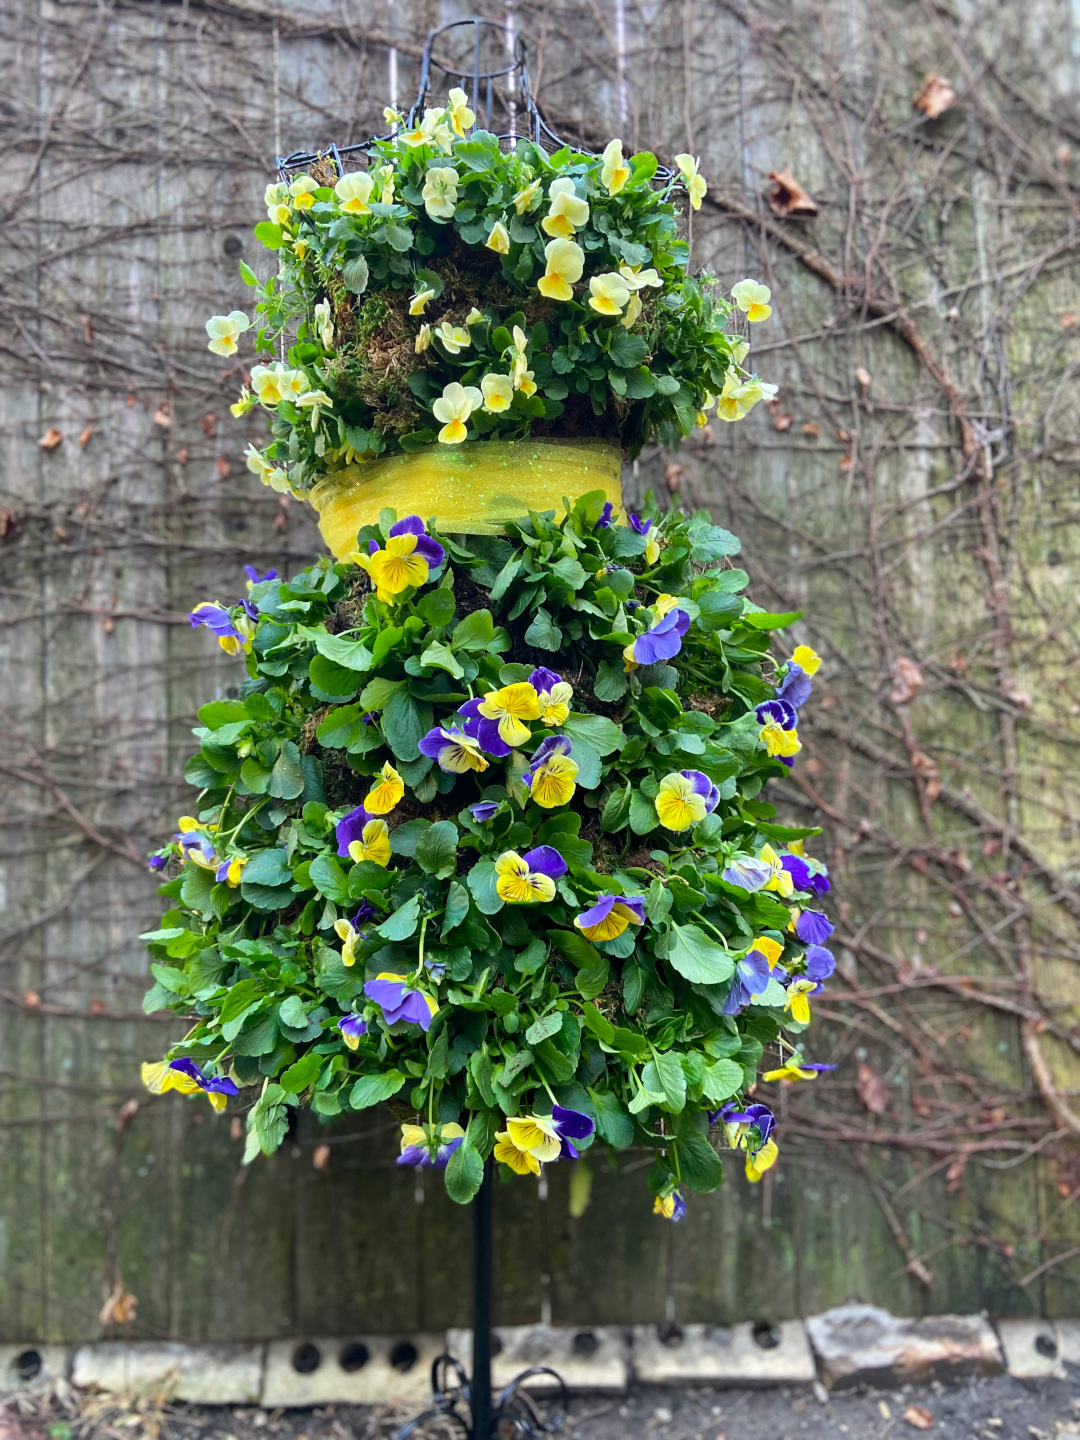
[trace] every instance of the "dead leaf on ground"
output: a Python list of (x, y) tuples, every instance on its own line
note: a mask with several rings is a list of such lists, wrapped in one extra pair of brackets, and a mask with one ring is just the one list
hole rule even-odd
[(933, 1427), (934, 1423), (933, 1413), (923, 1407), (913, 1405), (909, 1405), (903, 1414), (902, 1418), (909, 1425), (916, 1429), (927, 1430)]
[(94, 433), (94, 428), (91, 426), (86, 426), (80, 434), (78, 442), (80, 449), (84, 448)]
[(894, 706), (907, 705), (924, 683), (920, 667), (916, 662), (906, 657), (899, 657), (894, 663), (892, 680), (889, 691), (889, 700)]
[(124, 1287), (122, 1279), (118, 1278), (112, 1291), (105, 1300), (100, 1313), (99, 1321), (102, 1326), (125, 1325), (133, 1323), (136, 1318), (137, 1298)]
[(913, 97), (912, 106), (931, 119), (937, 118), (946, 111), (955, 103), (956, 95), (951, 83), (943, 77), (932, 73), (927, 76), (923, 85)]
[(774, 213), (784, 218), (808, 219), (816, 217), (820, 211), (818, 205), (793, 176), (787, 168), (777, 172), (769, 172), (768, 179), (774, 183), (775, 188), (766, 195), (767, 203)]
[(64, 438), (63, 432), (55, 426), (49, 428), (38, 440), (38, 446), (46, 452), (51, 453), (61, 444)]
[(881, 1078), (871, 1065), (864, 1063), (859, 1066), (855, 1086), (858, 1097), (869, 1113), (876, 1115), (883, 1115), (887, 1109), (888, 1099), (884, 1083)]

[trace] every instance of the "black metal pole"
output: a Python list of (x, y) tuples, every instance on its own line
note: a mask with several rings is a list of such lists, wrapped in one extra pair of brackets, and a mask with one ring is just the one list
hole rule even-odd
[(473, 1341), (471, 1394), (473, 1426), (472, 1433), (473, 1440), (490, 1440), (492, 1421), (491, 1395), (491, 1330), (493, 1267), (493, 1178), (491, 1159), (486, 1162), (482, 1184), (473, 1202)]

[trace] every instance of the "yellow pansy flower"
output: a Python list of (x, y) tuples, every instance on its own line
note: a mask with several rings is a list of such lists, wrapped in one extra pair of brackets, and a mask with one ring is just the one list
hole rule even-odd
[(432, 330), (430, 325), (426, 323), (421, 326), (414, 342), (414, 353), (420, 354), (427, 350), (431, 344), (432, 334)]
[(679, 772), (674, 772), (664, 777), (660, 782), (654, 803), (660, 823), (667, 829), (677, 832), (687, 829), (703, 820), (707, 812), (706, 798), (695, 789), (693, 781)]
[(808, 995), (816, 989), (817, 982), (806, 977), (800, 977), (791, 981), (787, 988), (784, 1009), (789, 1011), (793, 1020), (803, 1024), (810, 1024), (811, 1016)]
[(383, 115), (384, 123), (390, 126), (395, 126), (401, 123), (404, 118), (402, 112), (395, 107), (387, 106), (383, 108)]
[(248, 856), (234, 856), (229, 860), (222, 877), (222, 867), (218, 867), (217, 877), (219, 882), (223, 879), (225, 884), (230, 888), (236, 888), (241, 884), (243, 867), (247, 862)]
[(471, 336), (467, 328), (460, 326), (454, 326), (450, 321), (443, 321), (433, 332), (435, 337), (441, 341), (449, 354), (455, 356), (459, 354), (462, 349), (471, 345)]
[(400, 774), (388, 760), (378, 773), (376, 782), (363, 801), (364, 808), (371, 814), (377, 816), (385, 815), (394, 809), (404, 796), (404, 783)]
[(324, 349), (328, 350), (332, 349), (334, 341), (334, 330), (330, 302), (324, 299), (316, 303), (314, 310), (314, 327)]
[(456, 169), (447, 165), (428, 170), (421, 194), (429, 217), (447, 220), (452, 219), (456, 208), (457, 192), (460, 177)]
[(505, 225), (500, 219), (494, 223), (485, 243), (486, 248), (503, 255), (508, 254), (510, 250), (510, 237)]
[(249, 443), (245, 455), (247, 467), (251, 473), (258, 475), (263, 484), (268, 486), (280, 493), (286, 493), (290, 488), (287, 474), (283, 469), (274, 465), (253, 445)]
[(758, 380), (756, 377), (743, 381), (729, 371), (723, 389), (717, 401), (717, 413), (720, 418), (729, 422), (742, 419), (758, 403), (763, 400), (768, 402), (775, 398), (778, 386)]
[(374, 188), (374, 178), (366, 172), (356, 171), (342, 176), (334, 185), (334, 195), (343, 213), (355, 215), (369, 214), (371, 195)]
[(529, 682), (517, 682), (490, 692), (484, 696), (478, 707), (479, 714), (485, 718), (497, 721), (499, 734), (504, 743), (513, 747), (523, 745), (530, 737), (531, 731), (524, 721), (538, 720), (540, 716), (540, 705), (536, 689)]
[(629, 330), (640, 316), (643, 307), (640, 297), (637, 293), (631, 293), (626, 309), (620, 320), (620, 325)]
[(657, 288), (662, 287), (663, 283), (654, 266), (646, 269), (641, 266), (632, 266), (624, 263), (619, 268), (619, 272), (632, 292), (646, 287)]
[(476, 116), (473, 110), (468, 107), (468, 98), (465, 91), (458, 87), (449, 90), (449, 104), (446, 110), (446, 116), (455, 134), (459, 137), (464, 138), (467, 130), (475, 124)]
[(350, 858), (355, 862), (369, 861), (385, 868), (391, 859), (391, 851), (388, 826), (384, 820), (374, 819), (365, 824), (361, 833), (361, 839), (352, 841), (348, 848)]
[(291, 208), (288, 202), (289, 196), (289, 186), (282, 182), (267, 185), (264, 195), (264, 200), (268, 217), (271, 222), (280, 225), (288, 224), (291, 218)]
[[(554, 878), (541, 869), (532, 870), (528, 856), (523, 857), (512, 850), (501, 854), (494, 865), (497, 875), (496, 892), (501, 899), (510, 904), (528, 904), (549, 902), (555, 897), (556, 889)], [(563, 869), (557, 873), (565, 872), (565, 864), (560, 861)], [(548, 847), (538, 847), (541, 852)], [(538, 852), (529, 852), (530, 856)]]
[(519, 216), (525, 213), (533, 204), (541, 185), (541, 179), (537, 178), (516, 194), (513, 201), (516, 212)]
[(410, 303), (408, 312), (410, 316), (420, 316), (424, 314), (427, 305), (434, 296), (435, 292), (433, 288), (424, 288), (413, 295)]
[(747, 1180), (754, 1184), (760, 1181), (765, 1173), (775, 1164), (778, 1154), (778, 1148), (775, 1142), (770, 1137), (755, 1153), (747, 1153), (745, 1164), (745, 1172)]
[(531, 1174), (540, 1175), (540, 1162), (530, 1153), (518, 1149), (511, 1139), (508, 1132), (497, 1132), (493, 1154), (496, 1161), (505, 1164), (518, 1175)]
[(301, 211), (310, 209), (314, 202), (316, 192), (319, 187), (317, 182), (309, 175), (301, 175), (294, 178), (289, 184), (289, 195), (293, 209)]
[(617, 272), (609, 272), (589, 278), (590, 293), (589, 306), (601, 315), (610, 316), (620, 315), (629, 301), (630, 292), (623, 278)]
[(680, 597), (665, 592), (658, 595), (650, 607), (657, 618), (661, 619), (680, 606)]
[(428, 580), (429, 566), (426, 557), (414, 553), (417, 536), (408, 533), (389, 536), (384, 548), (367, 555), (362, 550), (354, 552), (350, 558), (368, 572), (376, 588), (377, 599), (391, 604), (395, 596), (409, 588), (423, 585)]
[(745, 313), (750, 323), (759, 323), (769, 318), (772, 312), (770, 303), (771, 291), (768, 286), (748, 278), (737, 283), (732, 289), (732, 298), (739, 309)]
[(518, 1150), (532, 1155), (540, 1164), (549, 1163), (557, 1159), (561, 1152), (562, 1142), (557, 1128), (550, 1118), (535, 1115), (525, 1117), (517, 1116), (508, 1118), (506, 1124), (506, 1134)]
[(279, 361), (267, 366), (254, 366), (251, 373), (251, 387), (259, 403), (272, 409), (283, 399), (295, 400), (309, 389), (309, 381), (303, 371), (289, 368)]
[(508, 375), (491, 373), (482, 377), (481, 388), (484, 399), (484, 409), (490, 413), (499, 413), (508, 410), (512, 402), (514, 391), (512, 378)]
[(473, 412), (483, 404), (483, 393), (478, 387), (470, 386), (466, 387), (455, 381), (448, 384), (444, 389), (442, 396), (435, 400), (432, 407), (433, 415), (443, 425), (437, 436), (439, 442), (445, 444), (462, 443), (467, 437), (466, 423)]
[(387, 205), (394, 203), (395, 176), (393, 166), (386, 164), (371, 172), (380, 189), (380, 203)]
[(568, 302), (573, 296), (573, 284), (581, 279), (584, 267), (585, 253), (574, 240), (558, 238), (548, 242), (545, 247), (546, 270), (537, 287), (546, 298)]
[(684, 153), (675, 156), (675, 163), (684, 180), (692, 208), (696, 211), (700, 209), (702, 200), (707, 192), (706, 182), (699, 172), (697, 159), (689, 154)]
[[(762, 847), (759, 858), (771, 867), (772, 875), (762, 888), (772, 890), (785, 899), (790, 898), (794, 890), (793, 876), (784, 868), (780, 857), (770, 845), (766, 844)], [(755, 942), (758, 948), (762, 948), (763, 940)], [(770, 961), (770, 968), (774, 962)]]
[(181, 1071), (172, 1069), (168, 1061), (142, 1063), (140, 1071), (142, 1083), (152, 1094), (161, 1094), (171, 1090), (184, 1094), (195, 1093), (201, 1088), (193, 1078)]
[(621, 139), (616, 138), (610, 141), (603, 152), (600, 179), (601, 183), (610, 195), (614, 196), (623, 189), (632, 174), (630, 168), (624, 161)]
[(334, 930), (343, 943), (340, 954), (343, 965), (351, 968), (355, 963), (354, 947), (362, 937), (348, 919), (340, 918), (334, 922)]
[(234, 311), (227, 315), (217, 315), (210, 318), (204, 326), (209, 337), (208, 350), (222, 356), (230, 356), (236, 353), (238, 336), (249, 328), (251, 323), (243, 311)]
[(432, 143), (447, 151), (451, 148), (453, 140), (453, 131), (446, 121), (446, 110), (442, 108), (433, 109), (429, 107), (425, 110), (423, 118), (419, 126), (410, 131), (404, 132), (400, 137), (407, 146), (413, 148)]
[(320, 414), (323, 410), (331, 410), (333, 403), (331, 397), (321, 390), (313, 391), (308, 390), (296, 400), (297, 406), (310, 412), (309, 417), (311, 428), (313, 432), (318, 430)]
[(796, 648), (791, 657), (792, 661), (800, 667), (804, 674), (811, 677), (815, 675), (821, 663), (821, 657), (809, 646), (801, 645)]
[(573, 180), (568, 177), (561, 177), (551, 182), (548, 193), (550, 203), (548, 214), (541, 221), (542, 229), (551, 237), (572, 238), (578, 230), (588, 223), (590, 213), (588, 203), (577, 196)]
[(782, 757), (786, 758), (796, 755), (801, 749), (801, 743), (798, 737), (796, 728), (785, 729), (779, 720), (769, 716), (759, 732), (759, 739), (765, 746), (768, 754), (771, 758)]
[(568, 681), (558, 680), (545, 689), (538, 689), (538, 700), (540, 707), (540, 719), (547, 728), (557, 729), (564, 723), (570, 712), (570, 703), (573, 697), (573, 688)]
[(556, 752), (547, 756), (527, 774), (531, 798), (542, 808), (554, 808), (569, 803), (575, 792), (575, 782), (579, 766), (569, 755)]

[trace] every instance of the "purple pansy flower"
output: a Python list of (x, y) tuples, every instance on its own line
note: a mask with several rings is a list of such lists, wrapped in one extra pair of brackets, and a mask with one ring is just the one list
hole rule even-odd
[(234, 639), (243, 643), (246, 638), (234, 625), (228, 609), (215, 602), (203, 602), (195, 607), (190, 613), (189, 618), (192, 627), (205, 626), (219, 639)]
[(470, 808), (470, 812), (474, 821), (478, 823), (485, 823), (491, 820), (499, 809), (499, 802), (484, 801), (473, 804)]
[(362, 923), (375, 917), (376, 913), (374, 906), (368, 900), (363, 900), (358, 910), (351, 918), (350, 922), (354, 929), (358, 930)]
[(349, 857), (349, 845), (355, 841), (361, 841), (364, 826), (372, 818), (361, 803), (336, 822), (335, 829), (338, 857)]
[(187, 1075), (192, 1080), (205, 1092), (234, 1096), (239, 1094), (239, 1087), (229, 1077), (214, 1077), (208, 1079), (195, 1062), (189, 1058), (179, 1058), (169, 1062), (169, 1068)]
[(725, 1001), (722, 1014), (737, 1015), (745, 1005), (749, 1004), (754, 996), (762, 993), (766, 988), (773, 973), (766, 956), (762, 951), (752, 948), (736, 965), (729, 993)]
[(759, 704), (756, 708), (756, 716), (759, 723), (765, 725), (771, 721), (783, 729), (789, 731), (797, 728), (797, 714), (795, 708), (787, 700), (775, 699)]
[(550, 845), (541, 845), (525, 853), (522, 857), (530, 872), (548, 875), (551, 879), (556, 879), (567, 873), (568, 866), (559, 851)]
[(337, 1026), (345, 1042), (350, 1049), (356, 1049), (360, 1037), (368, 1033), (368, 1026), (365, 1020), (358, 1014), (348, 1014), (338, 1019)]
[(752, 893), (761, 889), (772, 877), (773, 872), (772, 867), (768, 862), (749, 855), (736, 854), (729, 862), (726, 868), (722, 871), (721, 878), (727, 883)]
[(244, 571), (247, 577), (249, 586), (278, 578), (278, 571), (275, 569), (270, 569), (264, 574), (260, 575), (256, 567), (250, 564), (245, 564)]
[(584, 1113), (562, 1107), (556, 1104), (552, 1108), (552, 1121), (558, 1133), (562, 1146), (559, 1158), (579, 1158), (579, 1153), (572, 1141), (586, 1139), (594, 1133), (595, 1125), (592, 1119)]
[(411, 515), (395, 523), (388, 532), (388, 538), (410, 533), (417, 538), (413, 553), (425, 559), (429, 566), (430, 571), (436, 571), (445, 559), (445, 548), (426, 533), (424, 523), (419, 516)]
[(550, 692), (554, 686), (563, 683), (561, 676), (548, 668), (540, 666), (536, 668), (529, 677), (529, 682), (538, 693)]
[(631, 647), (634, 661), (640, 665), (648, 665), (671, 659), (681, 651), (682, 639), (690, 626), (690, 617), (684, 609), (676, 608), (654, 623), (652, 627), (634, 640)]
[(194, 859), (196, 855), (201, 856), (202, 861), (207, 867), (216, 859), (213, 845), (207, 836), (197, 831), (178, 832), (173, 838), (179, 845), (185, 857)]
[(817, 945), (823, 945), (836, 928), (824, 913), (813, 910), (801, 910), (796, 921), (795, 932), (800, 940)]
[(483, 751), (487, 754), (497, 758), (503, 758), (512, 753), (512, 748), (499, 736), (499, 721), (479, 715), (479, 707), (482, 701), (479, 697), (468, 701), (460, 707), (458, 713), (465, 718), (465, 723), (462, 727), (467, 735), (478, 740)]
[(705, 800), (706, 808), (706, 813), (712, 813), (716, 808), (719, 802), (720, 794), (719, 788), (702, 772), (692, 769), (685, 769), (680, 772), (682, 776), (690, 780), (695, 792)]
[(821, 897), (829, 891), (830, 885), (827, 875), (824, 871), (813, 868), (804, 857), (791, 854), (785, 854), (780, 857), (782, 866), (791, 876), (795, 890), (815, 893)]
[(753, 1126), (757, 1128), (760, 1138), (758, 1144), (747, 1149), (753, 1154), (766, 1143), (775, 1128), (775, 1115), (765, 1104), (751, 1104), (740, 1110), (736, 1101), (728, 1101), (719, 1110), (708, 1113), (710, 1125), (720, 1124), (724, 1126), (741, 1125)]
[(434, 1002), (421, 991), (410, 988), (404, 976), (384, 973), (364, 985), (364, 994), (381, 1007), (387, 1025), (392, 1025), (400, 1021), (417, 1024), (426, 1032), (430, 1027), (432, 1017), (435, 1012)]
[(835, 958), (830, 950), (820, 945), (812, 944), (807, 947), (805, 954), (805, 977), (817, 982), (817, 990), (810, 993), (816, 993), (823, 988), (823, 982), (834, 973), (836, 966)]
[(787, 670), (777, 690), (777, 698), (784, 701), (797, 710), (809, 698), (812, 691), (812, 681), (799, 665), (789, 660), (787, 664)]
[(396, 1163), (421, 1168), (445, 1169), (451, 1156), (462, 1144), (465, 1138), (460, 1126), (456, 1124), (434, 1126), (403, 1126), (401, 1152)]
[(608, 501), (604, 505), (599, 517), (595, 523), (595, 530), (610, 528), (613, 510), (613, 506), (612, 502)]
[(168, 855), (156, 854), (149, 857), (147, 861), (147, 865), (150, 870), (158, 872), (163, 870), (166, 866), (168, 862)]
[(603, 942), (615, 938), (623, 933), (629, 925), (643, 926), (645, 922), (644, 899), (639, 896), (624, 896), (605, 891), (599, 895), (593, 906), (575, 917), (574, 924), (587, 939)]
[(643, 536), (647, 534), (653, 523), (651, 518), (641, 518), (634, 512), (630, 512), (628, 518), (630, 527), (637, 533)]

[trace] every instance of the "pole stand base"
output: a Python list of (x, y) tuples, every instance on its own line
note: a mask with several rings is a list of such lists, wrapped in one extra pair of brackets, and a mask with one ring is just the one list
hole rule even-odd
[[(426, 1411), (409, 1421), (396, 1432), (394, 1440), (408, 1440), (429, 1420), (439, 1418), (456, 1422), (466, 1440), (493, 1440), (497, 1437), (520, 1437), (525, 1440), (557, 1431), (566, 1420), (570, 1397), (564, 1381), (554, 1370), (542, 1366), (527, 1369), (517, 1376), (485, 1407), (487, 1431), (484, 1435), (477, 1430), (471, 1383), (461, 1363), (449, 1355), (441, 1355), (432, 1364), (433, 1405)], [(531, 1378), (543, 1375), (554, 1381), (555, 1394), (551, 1398), (552, 1414), (542, 1414), (535, 1399), (522, 1385)]]

